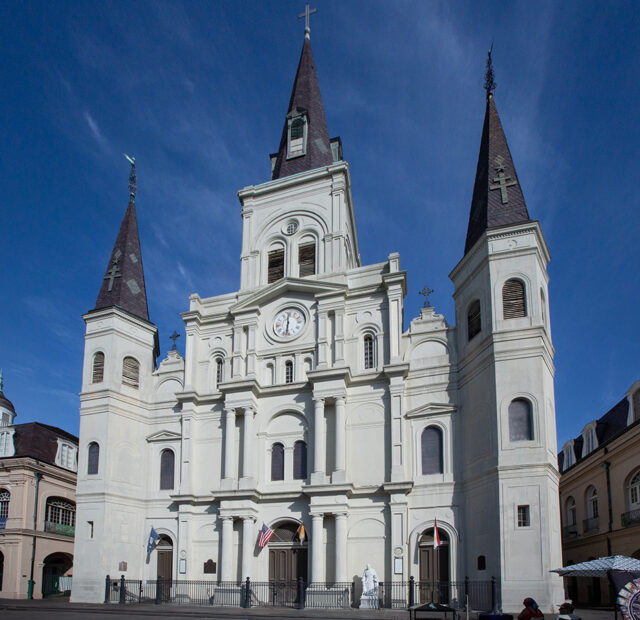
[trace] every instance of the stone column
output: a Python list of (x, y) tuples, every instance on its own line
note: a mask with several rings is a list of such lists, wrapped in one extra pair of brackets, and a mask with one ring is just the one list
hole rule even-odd
[(347, 574), (347, 517), (346, 513), (337, 513), (334, 515), (335, 519), (335, 580), (339, 583), (343, 583), (348, 581)]
[(320, 484), (325, 482), (326, 455), (324, 409), (325, 402), (323, 398), (314, 398), (314, 443), (313, 466), (313, 472), (311, 478), (312, 484)]
[(323, 541), (323, 513), (311, 514), (312, 523), (311, 542), (311, 574), (310, 583), (319, 582), (324, 579), (323, 566), (324, 566)]
[(224, 474), (225, 488), (230, 488), (233, 480), (234, 449), (235, 445), (235, 409), (231, 408), (225, 408), (224, 413), (225, 424), (224, 429), (224, 449), (225, 453), (224, 458)]
[(254, 544), (254, 518), (250, 516), (246, 516), (242, 518), (243, 527), (242, 532), (242, 551), (241, 574), (241, 580), (243, 581), (248, 577), (252, 578), (252, 563)]
[(224, 582), (232, 581), (232, 566), (233, 530), (233, 518), (229, 516), (220, 517), (222, 521), (221, 536), (221, 543), (220, 580)]
[(244, 430), (243, 445), (242, 476), (246, 481), (253, 478), (253, 466), (252, 462), (253, 448), (253, 425), (254, 411), (252, 407), (246, 407), (244, 411), (244, 423), (243, 432)]
[(346, 421), (345, 398), (341, 396), (335, 398), (335, 469), (331, 477), (332, 482), (344, 482), (346, 479), (345, 467), (346, 451), (345, 437), (346, 433)]

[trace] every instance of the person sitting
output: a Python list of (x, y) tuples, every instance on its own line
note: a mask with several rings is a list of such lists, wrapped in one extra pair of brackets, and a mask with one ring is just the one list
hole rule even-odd
[(523, 600), (524, 608), (518, 616), (518, 620), (525, 620), (540, 619), (545, 618), (534, 599), (528, 597)]
[(567, 601), (560, 606), (558, 615), (557, 615), (555, 620), (582, 620), (581, 618), (573, 613), (574, 607), (572, 603)]

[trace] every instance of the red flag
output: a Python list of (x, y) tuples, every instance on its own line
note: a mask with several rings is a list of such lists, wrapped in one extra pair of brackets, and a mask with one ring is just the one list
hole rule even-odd
[(434, 549), (437, 549), (441, 544), (438, 528), (437, 523), (437, 519), (435, 519), (434, 525), (433, 546)]

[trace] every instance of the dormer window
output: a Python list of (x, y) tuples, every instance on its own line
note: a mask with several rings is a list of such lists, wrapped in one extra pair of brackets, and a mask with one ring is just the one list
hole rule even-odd
[(72, 471), (77, 471), (77, 446), (58, 439), (58, 448), (55, 461), (56, 465)]
[(292, 158), (304, 155), (306, 154), (307, 132), (307, 121), (306, 116), (297, 115), (288, 120), (288, 158)]

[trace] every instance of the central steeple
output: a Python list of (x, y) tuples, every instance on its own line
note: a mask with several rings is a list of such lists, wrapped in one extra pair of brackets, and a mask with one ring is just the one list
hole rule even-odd
[(322, 101), (309, 35), (309, 29), (307, 25), (301, 54), (288, 108), (278, 152), (272, 156), (273, 165), (272, 179), (278, 179), (332, 164), (334, 160), (332, 153), (332, 142), (329, 138)]

